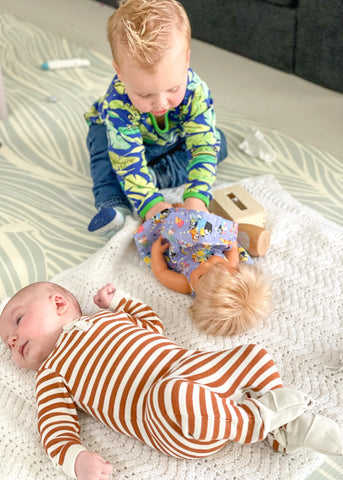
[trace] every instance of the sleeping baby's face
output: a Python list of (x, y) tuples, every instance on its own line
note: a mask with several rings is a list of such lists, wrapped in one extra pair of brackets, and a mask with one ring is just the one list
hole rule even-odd
[(11, 351), (13, 360), (18, 366), (30, 369), (37, 370), (50, 354), (63, 328), (62, 319), (60, 312), (65, 304), (65, 300), (57, 294), (51, 294), (45, 287), (44, 282), (30, 285), (19, 291), (6, 305), (0, 317), (0, 335), (2, 339)]

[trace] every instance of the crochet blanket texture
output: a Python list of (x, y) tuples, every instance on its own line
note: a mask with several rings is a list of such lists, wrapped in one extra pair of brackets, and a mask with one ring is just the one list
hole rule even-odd
[[(85, 313), (93, 313), (98, 309), (92, 302), (93, 295), (100, 286), (110, 281), (120, 288), (152, 306), (164, 322), (165, 335), (186, 348), (193, 349), (220, 350), (245, 343), (257, 343), (263, 345), (275, 359), (285, 385), (309, 393), (315, 400), (314, 411), (328, 416), (340, 422), (343, 408), (343, 372), (340, 368), (340, 358), (343, 348), (342, 321), (342, 266), (343, 228), (299, 203), (282, 188), (273, 176), (265, 175), (244, 180), (240, 182), (267, 211), (267, 227), (271, 233), (271, 246), (265, 257), (256, 259), (256, 263), (271, 276), (273, 287), (274, 309), (269, 318), (259, 327), (242, 335), (226, 338), (208, 336), (194, 327), (186, 312), (192, 297), (173, 292), (162, 286), (139, 257), (132, 236), (140, 221), (130, 217), (126, 219), (125, 227), (85, 262), (58, 275), (52, 280), (71, 290), (78, 298)], [(162, 480), (218, 480), (287, 480), (305, 479), (325, 458), (319, 454), (306, 450), (294, 455), (284, 455), (273, 452), (267, 441), (251, 445), (228, 444), (217, 454), (206, 459), (194, 461), (178, 460), (162, 455), (137, 441), (111, 431), (81, 412), (82, 439), (86, 448), (97, 451), (114, 465), (113, 479)], [(5, 480), (62, 480), (67, 477), (54, 467), (43, 451), (36, 426), (36, 412), (34, 394), (34, 372), (19, 369), (12, 363), (9, 351), (1, 344), (1, 369), (0, 386), (1, 404), (0, 427), (0, 479)], [(182, 188), (164, 191), (168, 201), (181, 200)], [(221, 188), (228, 184), (217, 182), (214, 187)]]

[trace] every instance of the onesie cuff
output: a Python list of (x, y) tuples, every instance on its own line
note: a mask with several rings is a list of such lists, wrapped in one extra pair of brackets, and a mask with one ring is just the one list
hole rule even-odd
[(128, 300), (132, 298), (129, 294), (127, 294), (122, 290), (117, 288), (108, 307), (108, 309), (112, 311), (116, 311), (119, 305), (119, 304), (123, 299)]
[(69, 477), (73, 479), (76, 479), (75, 466), (76, 459), (79, 453), (83, 451), (87, 451), (87, 449), (80, 444), (73, 444), (72, 446), (68, 448), (63, 464), (62, 469), (65, 474)]

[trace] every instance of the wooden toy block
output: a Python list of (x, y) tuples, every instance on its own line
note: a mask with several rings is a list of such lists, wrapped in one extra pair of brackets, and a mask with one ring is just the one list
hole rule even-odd
[(263, 208), (244, 188), (239, 185), (235, 185), (214, 191), (213, 198), (210, 204), (209, 211), (218, 215), (235, 222), (254, 225), (264, 228), (266, 221), (266, 214)]
[(270, 245), (271, 239), (270, 232), (261, 227), (255, 225), (249, 224), (244, 224), (240, 223), (239, 226), (238, 237), (238, 241), (248, 252), (252, 256), (256, 256), (256, 257), (265, 255)]

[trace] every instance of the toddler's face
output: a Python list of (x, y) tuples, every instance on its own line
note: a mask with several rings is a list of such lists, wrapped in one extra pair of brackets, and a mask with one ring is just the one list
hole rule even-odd
[(126, 91), (132, 103), (140, 112), (145, 113), (149, 112), (156, 117), (162, 116), (169, 110), (178, 106), (184, 98), (187, 85), (187, 75), (189, 64), (190, 52), (186, 47), (183, 39), (176, 37), (175, 41), (172, 47), (157, 66), (157, 68), (152, 70), (143, 69), (136, 61), (129, 57), (122, 61), (120, 67), (114, 65), (117, 71), (118, 76), (125, 86)]
[(10, 348), (14, 362), (19, 366), (30, 369), (37, 370), (50, 354), (57, 340), (61, 330), (54, 300), (53, 295), (49, 297), (40, 295), (32, 289), (24, 289), (16, 294), (6, 305), (0, 318), (0, 335), (5, 344)]
[(196, 268), (191, 272), (190, 277), (190, 282), (192, 286), (194, 291), (196, 292), (200, 278), (206, 274), (212, 266), (216, 265), (226, 270), (233, 275), (237, 272), (237, 266), (232, 266), (226, 258), (214, 255), (212, 255), (208, 260), (203, 262)]

